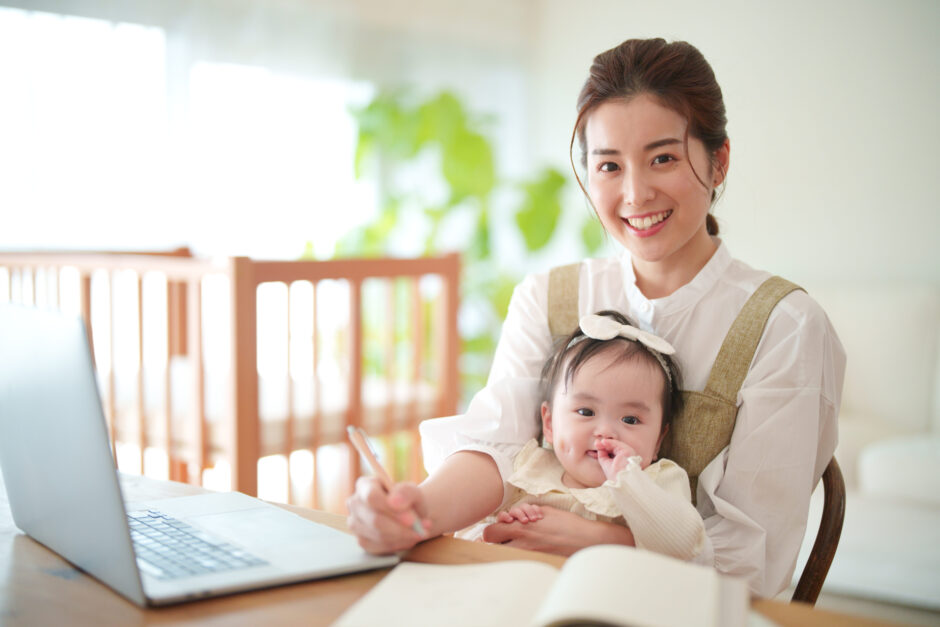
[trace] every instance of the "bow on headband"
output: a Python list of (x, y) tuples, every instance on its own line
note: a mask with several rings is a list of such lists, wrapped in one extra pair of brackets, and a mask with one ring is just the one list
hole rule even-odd
[(579, 325), (582, 331), (586, 336), (599, 340), (609, 340), (616, 337), (620, 337), (639, 342), (645, 346), (663, 354), (671, 355), (675, 353), (675, 349), (667, 342), (658, 336), (641, 330), (630, 325), (622, 325), (610, 317), (594, 314), (582, 316)]
[(580, 319), (579, 326), (586, 337), (604, 341), (619, 337), (638, 342), (650, 349), (650, 353), (659, 363), (666, 374), (667, 386), (671, 391), (673, 384), (673, 376), (663, 356), (675, 354), (675, 349), (664, 339), (651, 333), (646, 332), (630, 325), (621, 324), (611, 317), (595, 314), (587, 314)]

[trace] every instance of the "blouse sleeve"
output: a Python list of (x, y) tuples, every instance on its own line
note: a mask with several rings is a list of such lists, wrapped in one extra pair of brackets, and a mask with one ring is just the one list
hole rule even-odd
[(634, 457), (617, 476), (613, 483), (608, 484), (610, 493), (635, 537), (637, 547), (684, 560), (694, 560), (703, 550), (706, 543), (706, 535), (701, 516), (691, 502), (688, 477), (684, 470), (669, 460), (663, 460), (655, 475), (642, 470)]
[(784, 299), (772, 314), (737, 399), (738, 409), (736, 424), (729, 446), (706, 467), (699, 477), (697, 501), (710, 542), (714, 565), (719, 571), (748, 579), (752, 594), (771, 598), (789, 585), (806, 528), (810, 495), (835, 450), (838, 412), (845, 366), (845, 353), (823, 310), (806, 295), (797, 291)]
[(487, 384), (472, 400), (465, 414), (421, 422), (420, 431), (426, 469), (431, 473), (450, 455), (460, 450), (472, 450), (486, 453), (494, 459), (505, 482), (513, 472), (512, 460), (527, 441), (538, 436), (540, 425), (537, 412), (539, 404), (538, 391), (541, 369), (550, 352), (552, 342), (547, 320), (547, 274), (529, 275), (515, 288), (494, 357)]

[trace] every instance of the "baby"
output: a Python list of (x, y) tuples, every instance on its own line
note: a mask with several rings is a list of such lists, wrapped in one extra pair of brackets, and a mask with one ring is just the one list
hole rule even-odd
[(668, 459), (657, 460), (658, 450), (681, 403), (679, 372), (670, 356), (675, 350), (661, 338), (633, 327), (621, 314), (610, 310), (581, 318), (579, 328), (563, 342), (545, 364), (542, 375), (540, 416), (544, 446), (531, 439), (514, 458), (513, 473), (507, 481), (507, 496), (498, 512), (455, 535), (466, 539), (481, 540), (483, 528), (494, 522), (525, 524), (542, 518), (541, 505), (578, 513), (585, 518), (628, 525), (638, 547), (690, 561), (703, 549), (705, 536), (703, 520), (692, 504), (688, 478), (684, 470)]

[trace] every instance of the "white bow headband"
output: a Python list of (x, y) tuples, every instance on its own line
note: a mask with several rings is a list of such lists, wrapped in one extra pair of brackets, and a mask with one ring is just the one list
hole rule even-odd
[(593, 339), (605, 341), (616, 337), (620, 337), (643, 344), (657, 360), (665, 371), (670, 389), (672, 385), (672, 374), (665, 360), (662, 355), (671, 355), (675, 353), (673, 346), (660, 337), (627, 324), (621, 324), (612, 318), (607, 316), (595, 314), (589, 314), (582, 317), (578, 323), (585, 336)]

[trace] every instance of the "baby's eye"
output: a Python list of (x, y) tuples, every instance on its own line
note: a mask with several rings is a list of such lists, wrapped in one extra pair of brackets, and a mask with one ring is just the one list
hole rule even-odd
[(604, 162), (599, 165), (599, 170), (605, 172), (611, 172), (619, 170), (619, 165), (613, 162)]
[(625, 416), (621, 418), (622, 422), (626, 424), (634, 425), (639, 423), (639, 419), (635, 416), (629, 415), (631, 416)]
[(594, 416), (594, 414), (593, 410), (586, 408), (580, 408), (575, 411), (580, 415), (582, 416), (589, 417)]

